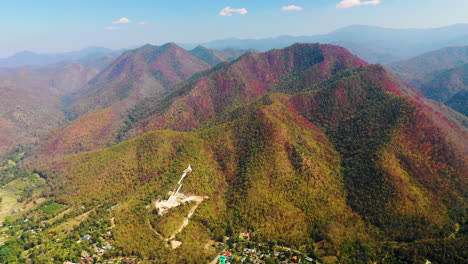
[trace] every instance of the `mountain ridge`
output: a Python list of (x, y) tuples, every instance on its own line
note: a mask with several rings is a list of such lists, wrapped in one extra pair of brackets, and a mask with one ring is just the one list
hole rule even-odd
[[(315, 44), (297, 44), (282, 50), (273, 50), (266, 53), (249, 53), (234, 61), (200, 73), (170, 90), (150, 116), (140, 115), (135, 124), (136, 136), (112, 146), (70, 155), (42, 163), (29, 165), (48, 179), (50, 184), (45, 191), (46, 195), (71, 206), (93, 208), (103, 203), (120, 204), (115, 213), (115, 244), (121, 254), (128, 256), (138, 252), (144, 257), (165, 261), (205, 263), (213, 254), (204, 246), (212, 239), (221, 241), (224, 236), (234, 237), (237, 233), (248, 232), (260, 243), (273, 242), (301, 249), (320, 260), (332, 255), (344, 263), (354, 263), (363, 257), (375, 261), (390, 255), (398, 259), (384, 243), (392, 243), (411, 247), (415, 241), (443, 240), (455, 231), (455, 224), (467, 226), (462, 214), (466, 207), (467, 131), (459, 121), (467, 119), (426, 98), (416, 90), (405, 84), (380, 65), (370, 65), (341, 47)], [(152, 226), (164, 225), (164, 216), (157, 216), (151, 208), (155, 196), (163, 195), (172, 189), (178, 178), (178, 171), (186, 167), (189, 162), (195, 170), (184, 181), (183, 192), (211, 197), (200, 205), (186, 229), (176, 238), (183, 243), (177, 250), (165, 249), (164, 242), (151, 230)], [(413, 256), (423, 262), (424, 253)]]
[[(200, 44), (206, 47), (218, 49), (228, 48), (253, 49), (264, 51), (276, 48), (284, 48), (295, 43), (313, 43), (318, 42), (326, 44), (331, 44), (340, 45), (348, 49), (362, 58), (372, 63), (388, 63), (410, 58), (430, 51), (449, 46), (460, 46), (468, 44), (468, 36), (466, 33), (468, 29), (468, 24), (459, 24), (438, 28), (418, 29), (400, 29), (384, 28), (373, 26), (368, 26), (356, 25), (338, 29), (329, 33), (310, 36), (283, 36), (261, 39), (245, 39), (231, 38), (224, 40), (217, 40)], [(188, 48), (192, 48), (196, 46), (192, 44), (181, 45)], [(447, 40), (444, 42), (439, 40), (441, 39)]]
[(134, 50), (127, 51), (118, 58), (114, 62), (101, 72), (79, 91), (73, 94), (71, 98), (73, 102), (68, 111), (76, 114), (81, 115), (93, 109), (107, 108), (116, 102), (128, 99), (130, 105), (134, 104), (138, 98), (152, 97), (162, 93), (167, 89), (174, 85), (181, 80), (189, 78), (195, 73), (209, 68), (208, 64), (196, 58), (172, 42), (161, 46), (153, 46), (148, 44), (144, 46)]
[(85, 48), (78, 51), (64, 52), (60, 53), (37, 53), (29, 51), (24, 51), (16, 53), (8, 57), (4, 58), (0, 58), (0, 67), (10, 68), (25, 67), (29, 67), (46, 66), (54, 64), (63, 63), (82, 63), (86, 65), (88, 61), (92, 58), (110, 56), (117, 56), (121, 54), (126, 49), (118, 50), (113, 50), (102, 47), (91, 46)]

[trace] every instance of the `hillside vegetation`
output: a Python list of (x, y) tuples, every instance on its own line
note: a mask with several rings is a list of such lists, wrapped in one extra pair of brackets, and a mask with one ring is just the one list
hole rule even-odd
[[(467, 120), (428, 100), (378, 65), (369, 65), (342, 48), (330, 45), (298, 44), (285, 49), (256, 54), (249, 53), (229, 64), (223, 64), (193, 77), (169, 91), (163, 98), (136, 106), (123, 134), (138, 136), (112, 146), (29, 165), (48, 180), (43, 194), (57, 202), (75, 208), (94, 208), (79, 228), (64, 234), (62, 238), (77, 237), (76, 232), (98, 232), (90, 227), (112, 222), (112, 240), (115, 247), (101, 257), (108, 260), (119, 256), (134, 257), (157, 263), (208, 263), (217, 253), (210, 245), (211, 241), (221, 242), (226, 235), (236, 242), (240, 233), (249, 233), (253, 242), (292, 247), (323, 262), (334, 258), (341, 263), (424, 263), (426, 259), (440, 263), (455, 263), (467, 256), (458, 246), (466, 238), (467, 136), (465, 128), (459, 123)], [(190, 163), (194, 170), (184, 181), (182, 193), (210, 197), (201, 203), (185, 229), (175, 237), (182, 243), (177, 249), (170, 249), (159, 233), (174, 228), (166, 215), (158, 215), (153, 203), (157, 196), (165, 196), (175, 187), (181, 171)], [(66, 252), (69, 243), (65, 240), (35, 253), (42, 257), (50, 257), (57, 248)], [(450, 256), (440, 250), (442, 243), (453, 252)], [(66, 138), (67, 133), (57, 132), (60, 138)]]
[(468, 104), (462, 95), (468, 90), (468, 46), (463, 47), (458, 47), (446, 48), (425, 54), (412, 59), (391, 64), (389, 66), (392, 71), (396, 72), (397, 76), (417, 89), (427, 97), (454, 107), (455, 110), (466, 115), (466, 111), (463, 110), (463, 105)]
[(94, 78), (88, 82), (86, 86), (77, 91), (71, 96), (68, 110), (70, 117), (75, 118), (93, 110), (110, 107), (115, 103), (119, 103), (123, 108), (127, 109), (135, 105), (137, 100), (160, 95), (177, 83), (190, 77), (196, 73), (208, 69), (209, 65), (205, 62), (195, 57), (183, 49), (172, 43), (169, 43), (159, 47), (150, 45), (149, 44), (134, 50), (127, 51), (118, 58), (110, 65), (102, 71)]
[(66, 118), (62, 111), (61, 96), (73, 91), (80, 87), (97, 74), (96, 69), (75, 63), (76, 64), (55, 65), (42, 68), (30, 68), (0, 69), (0, 158), (3, 159), (10, 152), (14, 150), (17, 144), (29, 144), (35, 141), (46, 133), (64, 123)]
[(47, 134), (34, 149), (34, 158), (38, 160), (49, 160), (84, 151), (88, 151), (111, 145), (117, 141), (121, 141), (124, 135), (120, 132), (126, 129), (128, 123), (134, 108), (140, 107), (145, 101), (152, 104), (170, 90), (178, 83), (187, 79), (197, 72), (208, 69), (209, 65), (205, 62), (198, 59), (173, 43), (169, 43), (160, 47), (156, 46), (146, 45), (140, 48), (126, 52), (84, 86), (65, 97), (64, 101), (66, 105), (65, 109), (68, 116), (72, 120), (61, 127)]

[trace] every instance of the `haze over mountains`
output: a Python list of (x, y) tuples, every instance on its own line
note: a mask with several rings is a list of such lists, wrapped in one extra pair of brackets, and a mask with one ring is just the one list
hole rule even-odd
[[(333, 44), (345, 47), (358, 56), (371, 63), (388, 63), (411, 58), (423, 53), (450, 46), (461, 46), (468, 45), (468, 23), (438, 28), (422, 29), (395, 29), (370, 26), (356, 25), (342, 28), (327, 34), (311, 36), (284, 36), (262, 39), (241, 39), (233, 38), (213, 41), (201, 44), (204, 47), (218, 49), (231, 48), (244, 49), (255, 49), (261, 51), (265, 51), (276, 48), (284, 48), (295, 43), (324, 43)], [(181, 45), (187, 48), (193, 48), (195, 45)]]
[(3, 138), (0, 148), (0, 155), (4, 155), (6, 151), (18, 144), (25, 144), (33, 142), (42, 135), (66, 121), (61, 100), (62, 96), (74, 91), (82, 86), (99, 72), (97, 69), (84, 66), (80, 64), (65, 64), (67, 65), (51, 66), (41, 68), (31, 69), (27, 68), (5, 69), (0, 69), (0, 119), (2, 120), (0, 138)]
[(427, 97), (447, 104), (463, 114), (467, 115), (466, 108), (467, 101), (463, 102), (462, 98), (466, 98), (466, 92), (468, 89), (468, 46), (462, 47), (453, 47), (445, 48), (424, 54), (412, 59), (395, 63), (389, 65), (390, 69), (397, 73), (398, 77), (412, 86), (419, 90)]
[(120, 55), (125, 50), (113, 50), (101, 47), (89, 47), (78, 51), (61, 53), (41, 54), (28, 51), (19, 52), (7, 58), (0, 59), (0, 67), (10, 68), (30, 66), (44, 66), (61, 63), (80, 63), (90, 67), (96, 59), (108, 57), (115, 57)]
[[(4, 231), (10, 236), (0, 247), (0, 263), (49, 263), (135, 260), (144, 263), (210, 263), (220, 252), (220, 246), (241, 256), (249, 246), (265, 250), (264, 260), (274, 261), (275, 251), (287, 252), (322, 263), (442, 263), (462, 263), (467, 257), (463, 246), (467, 240), (468, 139), (466, 109), (468, 46), (451, 47), (468, 43), (467, 24), (438, 29), (400, 30), (353, 26), (322, 36), (212, 42), (186, 50), (174, 43), (157, 46), (149, 44), (117, 54), (101, 49), (51, 56), (21, 54), (3, 61), (7, 65), (37, 65), (0, 70), (0, 156), (7, 158), (0, 168), (0, 183), (17, 185), (25, 203), (18, 203), (20, 210), (6, 217)], [(165, 200), (178, 183), (186, 197), (205, 197), (201, 200), (190, 201), (161, 214), (155, 207), (155, 201)], [(193, 169), (180, 186), (180, 173), (189, 163)], [(343, 47), (331, 44), (305, 43), (290, 45), (295, 41), (340, 43)], [(368, 62), (401, 60), (384, 66)]]
[(214, 66), (220, 63), (224, 62), (228, 62), (236, 59), (245, 53), (250, 52), (256, 52), (252, 49), (247, 50), (230, 48), (222, 49), (223, 50), (209, 49), (202, 46), (198, 46), (193, 49), (189, 51), (192, 55), (206, 62), (211, 66)]
[(72, 101), (78, 101), (73, 107), (77, 110), (71, 110), (81, 114), (94, 109), (109, 107), (115, 102), (127, 98), (135, 103), (137, 100), (162, 94), (167, 89), (173, 86), (177, 83), (190, 77), (194, 74), (201, 71), (206, 70), (211, 67), (207, 63), (193, 56), (188, 52), (174, 44), (170, 43), (160, 47), (147, 45), (137, 49), (126, 52), (116, 60), (108, 67), (92, 80), (75, 95)]
[[(106, 136), (117, 132), (125, 119), (121, 114), (130, 109), (140, 100), (161, 95), (170, 87), (200, 71), (210, 68), (209, 63), (216, 64), (211, 56), (225, 62), (236, 58), (247, 51), (231, 49), (216, 51), (200, 47), (189, 52), (173, 44), (167, 44), (159, 47), (148, 45), (127, 52), (117, 57), (103, 54), (115, 52), (105, 49), (87, 49), (83, 51), (57, 55), (52, 57), (48, 55), (35, 55), (31, 58), (24, 57), (23, 64), (31, 65), (35, 62), (49, 64), (45, 66), (30, 66), (0, 69), (2, 98), (1, 115), (2, 119), (0, 136), (2, 143), (1, 149), (3, 154), (19, 143), (33, 143), (46, 132), (63, 124), (70, 118), (75, 118), (98, 109), (114, 107), (80, 118), (81, 125), (72, 124), (59, 135), (73, 135), (70, 140), (75, 141), (76, 147), (71, 150), (67, 148), (61, 149), (60, 153), (71, 153), (78, 150), (91, 149), (94, 143), (88, 146), (88, 142), (101, 139), (97, 145), (108, 144), (110, 139)], [(83, 124), (96, 128), (91, 131), (81, 130)], [(66, 63), (66, 60), (76, 60), (82, 63)], [(34, 60), (38, 56), (44, 59), (40, 61)], [(99, 126), (94, 125), (97, 120), (101, 120)], [(202, 60), (190, 54), (196, 53)], [(62, 148), (62, 144), (57, 144), (56, 148)], [(203, 54), (196, 52), (203, 49)]]
[[(328, 34), (309, 36), (282, 36), (263, 39), (243, 39), (233, 38), (221, 40), (217, 40), (199, 44), (178, 44), (189, 51), (199, 46), (219, 50), (233, 49), (266, 51), (271, 49), (284, 48), (295, 43), (316, 43), (333, 44), (345, 47), (355, 54), (371, 63), (380, 63), (384, 64), (411, 58), (425, 53), (445, 47), (460, 46), (468, 45), (468, 24), (460, 24), (438, 28), (418, 29), (394, 29), (371, 26), (355, 25), (339, 29)], [(41, 54), (25, 51), (0, 60), (0, 67), (41, 66), (62, 62), (78, 62), (86, 64), (90, 57), (117, 56), (125, 50), (112, 50), (100, 47), (89, 47), (80, 51), (54, 54)], [(228, 59), (229, 55), (219, 55)]]

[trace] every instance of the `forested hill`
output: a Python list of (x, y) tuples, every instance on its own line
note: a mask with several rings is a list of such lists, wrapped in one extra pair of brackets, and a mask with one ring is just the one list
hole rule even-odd
[(75, 91), (100, 72), (95, 68), (76, 63), (71, 64), (66, 64), (54, 65), (41, 68), (28, 68), (4, 69), (0, 68), (0, 160), (4, 159), (6, 154), (14, 150), (19, 145), (27, 145), (33, 143), (41, 136), (64, 123), (66, 119), (62, 111), (60, 98), (67, 93)]
[(65, 124), (61, 127), (49, 132), (35, 147), (34, 156), (40, 159), (52, 159), (66, 155), (95, 149), (113, 144), (117, 139), (128, 118), (128, 111), (140, 106), (145, 99), (150, 98), (154, 100), (161, 97), (177, 84), (189, 78), (194, 74), (210, 68), (208, 64), (192, 55), (185, 50), (172, 43), (159, 46), (146, 45), (137, 49), (125, 52), (106, 68), (89, 81), (82, 87), (65, 97), (65, 110), (71, 122)]
[[(90, 219), (112, 219), (112, 237), (115, 248), (104, 255), (104, 259), (119, 256), (134, 256), (158, 263), (206, 263), (216, 256), (216, 250), (208, 245), (227, 236), (236, 241), (240, 233), (250, 233), (252, 242), (293, 247), (322, 262), (333, 260), (343, 263), (363, 263), (385, 261), (389, 263), (423, 263), (427, 259), (441, 263), (457, 263), (465, 254), (450, 246), (456, 252), (450, 256), (437, 253), (442, 242), (454, 234), (466, 236), (467, 132), (461, 123), (467, 119), (448, 108), (427, 99), (379, 65), (369, 65), (343, 48), (331, 45), (297, 44), (285, 49), (256, 54), (249, 53), (232, 62), (202, 73), (177, 86), (161, 99), (141, 105), (146, 107), (129, 126), (128, 133), (138, 136), (109, 147), (68, 156), (29, 167), (48, 179), (44, 194), (49, 198), (73, 208), (94, 208), (97, 216)], [(164, 196), (175, 187), (180, 173), (190, 162), (194, 171), (184, 180), (183, 193), (209, 197), (194, 212), (190, 222), (175, 238), (181, 243), (175, 250), (167, 247), (164, 237), (190, 208), (183, 207), (166, 215), (158, 215), (153, 203), (157, 197)], [(65, 240), (41, 251), (32, 251), (42, 257), (51, 256), (53, 247), (67, 248), (67, 236), (74, 235), (72, 231), (61, 235)]]
[(105, 108), (109, 107), (116, 103), (133, 106), (138, 100), (159, 95), (179, 82), (189, 78), (194, 74), (201, 71), (206, 70), (211, 67), (207, 63), (195, 57), (185, 50), (172, 43), (169, 43), (162, 46), (153, 46), (148, 44), (140, 48), (127, 51), (119, 57), (110, 65), (102, 71), (84, 87), (73, 94), (70, 98), (70, 105), (67, 110), (72, 117), (80, 116), (93, 110)]

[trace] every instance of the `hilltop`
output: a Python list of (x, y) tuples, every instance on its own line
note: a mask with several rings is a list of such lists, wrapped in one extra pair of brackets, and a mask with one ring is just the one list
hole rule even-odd
[(190, 77), (196, 73), (208, 69), (209, 65), (205, 62), (193, 56), (185, 50), (172, 43), (168, 43), (160, 47), (149, 45), (149, 44), (137, 49), (128, 51), (123, 54), (110, 65), (91, 80), (89, 81), (87, 85), (72, 95), (69, 110), (73, 115), (82, 115), (93, 110), (110, 107), (114, 103), (118, 102), (132, 106), (140, 99), (156, 96), (161, 94), (177, 83)]

